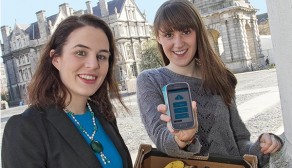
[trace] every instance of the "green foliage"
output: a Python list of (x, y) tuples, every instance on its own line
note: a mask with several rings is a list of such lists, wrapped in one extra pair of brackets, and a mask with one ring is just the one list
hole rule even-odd
[(149, 41), (145, 49), (143, 50), (142, 51), (142, 56), (141, 54), (142, 59), (141, 64), (141, 70), (151, 69), (153, 68), (157, 68), (163, 66), (163, 62), (156, 43), (155, 41)]

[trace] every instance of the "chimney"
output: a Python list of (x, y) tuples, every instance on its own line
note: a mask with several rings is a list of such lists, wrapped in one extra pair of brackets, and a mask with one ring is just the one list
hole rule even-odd
[(104, 0), (99, 0), (99, 4), (101, 12), (101, 16), (103, 17), (109, 15), (108, 10), (107, 2)]
[(64, 3), (60, 5), (59, 6), (59, 11), (62, 11), (67, 17), (71, 15), (71, 11), (69, 7), (69, 4), (68, 3)]
[(75, 11), (74, 10), (73, 8), (69, 8), (70, 14), (71, 15), (73, 15)]
[(3, 55), (8, 53), (10, 50), (10, 45), (9, 40), (8, 38), (11, 32), (11, 28), (8, 26), (2, 26), (1, 29), (2, 37), (3, 41), (3, 45), (2, 52)]
[(47, 38), (48, 34), (47, 27), (47, 25), (48, 27), (46, 18), (45, 13), (45, 11), (43, 10), (36, 12), (38, 26), (39, 28), (40, 37), (43, 38)]
[(41, 10), (41, 11), (36, 12), (36, 14), (38, 22), (45, 22), (46, 21), (45, 10)]
[(91, 5), (91, 1), (87, 1), (86, 3), (87, 9), (87, 13), (92, 14), (93, 14), (93, 11)]

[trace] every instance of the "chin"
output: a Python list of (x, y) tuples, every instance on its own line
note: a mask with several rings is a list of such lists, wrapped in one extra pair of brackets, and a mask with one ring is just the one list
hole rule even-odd
[(89, 90), (85, 91), (79, 94), (85, 97), (89, 97), (95, 94), (97, 91), (92, 91), (88, 92), (88, 91)]

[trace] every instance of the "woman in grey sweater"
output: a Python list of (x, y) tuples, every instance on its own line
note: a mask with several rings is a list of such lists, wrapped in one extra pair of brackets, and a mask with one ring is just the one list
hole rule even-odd
[[(237, 81), (235, 77), (225, 66), (218, 55), (213, 50), (208, 40), (207, 32), (199, 14), (194, 7), (193, 4), (186, 0), (167, 0), (157, 11), (154, 22), (154, 32), (157, 38), (158, 46), (164, 62), (166, 66), (161, 68), (143, 71), (138, 77), (137, 82), (137, 94), (139, 107), (142, 119), (148, 134), (159, 150), (171, 156), (191, 158), (195, 154), (202, 155), (213, 154), (239, 156), (246, 154), (250, 154), (257, 155), (260, 166), (265, 165), (269, 160), (270, 154), (278, 151), (282, 145), (281, 139), (273, 134), (265, 133), (259, 136), (258, 140), (254, 143), (250, 141), (250, 134), (240, 117), (235, 102), (235, 88)], [(198, 126), (189, 130), (177, 131), (166, 125), (171, 118), (165, 114), (166, 110), (161, 89), (164, 85), (175, 82), (187, 82), (190, 86), (193, 103), (193, 107), (197, 114)]]

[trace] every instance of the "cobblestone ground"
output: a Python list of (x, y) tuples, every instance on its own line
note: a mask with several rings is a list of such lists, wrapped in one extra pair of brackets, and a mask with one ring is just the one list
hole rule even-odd
[[(236, 100), (239, 112), (251, 133), (253, 141), (257, 139), (258, 135), (264, 132), (270, 132), (278, 134), (282, 134), (282, 128), (283, 124), (278, 91), (278, 87), (276, 73), (275, 69), (269, 69), (271, 70), (266, 70), (251, 72), (236, 74), (238, 81), (236, 92)], [(130, 151), (134, 163), (139, 145), (143, 143), (154, 145), (148, 136), (141, 121), (138, 108), (135, 94), (130, 95), (124, 94), (124, 100), (129, 109), (130, 113), (126, 113), (118, 104), (116, 107), (119, 114), (117, 118), (119, 129)], [(20, 113), (26, 107), (18, 107), (2, 111), (1, 124), (1, 140), (3, 129), (8, 118), (13, 114)], [(251, 111), (246, 108), (254, 105), (255, 103), (257, 108), (250, 112)]]

